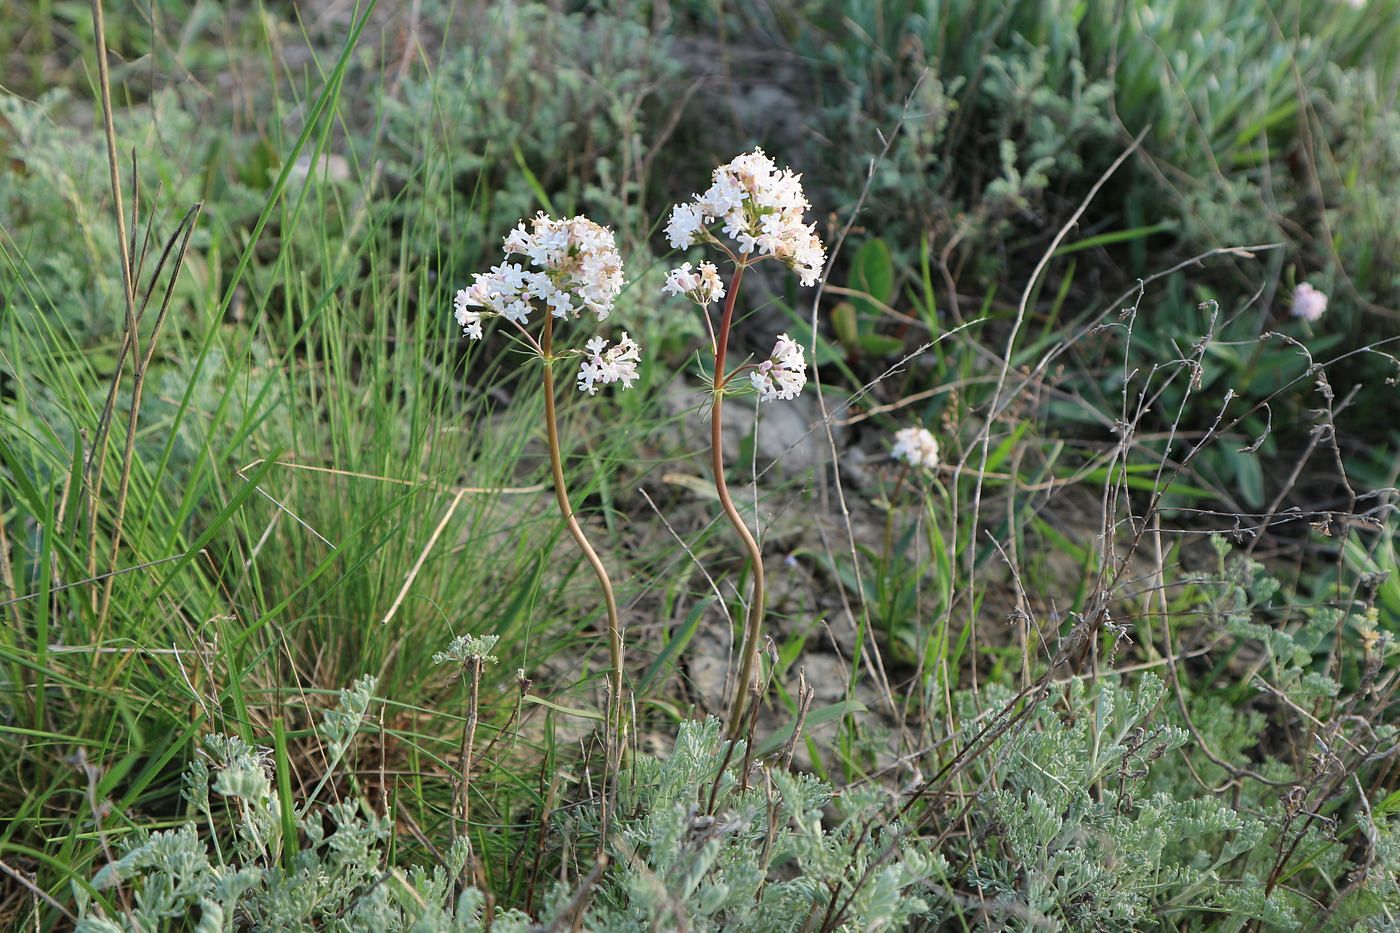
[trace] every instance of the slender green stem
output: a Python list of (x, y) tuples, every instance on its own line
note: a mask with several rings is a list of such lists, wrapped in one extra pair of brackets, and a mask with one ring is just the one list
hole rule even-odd
[[(891, 581), (891, 571), (893, 543), (893, 530), (897, 501), (910, 468), (907, 463), (902, 466), (887, 502), (887, 513), (884, 526), (882, 548), (878, 567), (877, 600), (881, 618), (887, 622), (892, 618), (894, 596)], [(851, 664), (851, 688), (854, 689), (854, 683), (864, 644), (866, 620), (863, 616)]]
[[(603, 593), (608, 616), (609, 642), (611, 669), (606, 758), (609, 774), (615, 773), (620, 762), (624, 720), (623, 685), (623, 642), (618, 608), (611, 580), (604, 564), (589, 541), (575, 515), (567, 491), (561, 454), (552, 367), (552, 344), (553, 316), (546, 315), (541, 344), (544, 368), (544, 394), (547, 437), (556, 501), (570, 533), (592, 568)], [(610, 805), (605, 800), (602, 835), (606, 838), (610, 812)], [(605, 795), (610, 782), (605, 776)]]
[(909, 463), (902, 466), (893, 490), (888, 499), (888, 510), (884, 529), (882, 555), (882, 572), (887, 578), (889, 563), (892, 556), (893, 526), (896, 504), (906, 478), (909, 472)]
[(716, 345), (713, 381), (714, 387), (711, 415), (711, 463), (718, 495), (726, 516), (742, 541), (753, 569), (753, 587), (740, 654), (739, 674), (730, 711), (727, 733), (731, 740), (738, 738), (743, 729), (745, 708), (755, 669), (764, 611), (765, 587), (763, 560), (760, 547), (735, 506), (727, 485), (723, 457), (722, 430), (722, 411), (723, 395), (726, 384), (725, 365), (728, 344), (737, 295), (745, 266), (742, 262), (736, 264), (729, 286)]

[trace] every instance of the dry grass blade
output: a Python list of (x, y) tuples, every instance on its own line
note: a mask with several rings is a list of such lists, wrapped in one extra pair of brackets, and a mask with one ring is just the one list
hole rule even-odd
[(417, 577), (426, 559), (454, 514), (464, 495), (466, 490), (459, 490), (450, 503), (442, 518), (435, 528), (409, 572), (402, 586), (389, 609), (381, 620), (381, 624), (387, 624), (396, 614), (413, 582)]
[[(107, 58), (106, 30), (101, 0), (92, 0), (91, 9), (97, 57), (98, 80), (110, 177), (110, 184), (119, 253), (125, 315), (126, 341), (134, 353), (139, 352), (135, 287), (124, 210), (111, 98), (111, 84)], [(96, 462), (87, 479), (89, 536), (88, 541), (88, 574), (95, 575), (97, 565), (97, 512), (101, 494), (106, 456), (105, 436), (95, 438), (94, 450)], [(115, 399), (123, 370), (120, 364), (114, 374), (110, 397)], [(95, 611), (99, 606), (99, 592), (93, 591), (92, 602)]]
[[(160, 261), (154, 270), (142, 302), (142, 311), (148, 305), (172, 247), (178, 237), (179, 245), (170, 273), (166, 281), (163, 298), (149, 337), (144, 357), (135, 351), (139, 344), (134, 331), (129, 342), (133, 350), (134, 371), (126, 434), (108, 557), (109, 566), (115, 565), (122, 539), (122, 529), (127, 507), (135, 453), (135, 443), (146, 376), (154, 356), (161, 330), (167, 318), (178, 278), (185, 261), (190, 241), (202, 207), (198, 202), (189, 209), (168, 242)], [(112, 590), (112, 577), (103, 586), (98, 619), (99, 636), (104, 627)]]

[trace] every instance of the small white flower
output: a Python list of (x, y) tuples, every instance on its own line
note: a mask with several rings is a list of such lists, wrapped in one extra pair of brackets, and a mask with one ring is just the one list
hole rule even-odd
[(469, 288), (460, 289), (456, 292), (454, 300), (454, 312), (460, 323), (461, 318), (468, 308), (480, 307), (483, 303), (477, 292), (476, 286)]
[(744, 201), (748, 196), (743, 187), (730, 175), (717, 173), (714, 182), (704, 195), (700, 197), (698, 203), (705, 214), (711, 217), (722, 217), (742, 207)]
[(1296, 286), (1294, 292), (1291, 312), (1293, 316), (1309, 322), (1317, 322), (1327, 310), (1328, 302), (1328, 296), (1315, 288), (1311, 284), (1304, 282)]
[(547, 273), (541, 272), (530, 272), (525, 274), (523, 293), (530, 298), (548, 302), (549, 298), (556, 293), (556, 288)]
[(536, 266), (551, 268), (558, 267), (566, 257), (570, 243), (569, 221), (556, 222), (541, 214), (535, 220), (536, 233), (533, 243), (527, 251)]
[(809, 238), (795, 249), (792, 259), (794, 269), (798, 274), (801, 285), (808, 287), (815, 285), (825, 264), (824, 248), (812, 228), (808, 229)]
[(455, 317), (459, 325), (463, 327), (464, 335), (474, 340), (482, 340), (482, 312), (473, 309), (481, 306), (482, 302), (474, 293), (474, 289), (462, 289), (457, 292), (454, 303)]
[(692, 272), (691, 263), (687, 262), (668, 273), (666, 282), (663, 286), (663, 292), (672, 295), (688, 294), (699, 286), (700, 279), (698, 273)]
[(710, 262), (701, 262), (698, 270), (692, 271), (691, 263), (686, 262), (669, 273), (662, 292), (673, 295), (685, 295), (698, 304), (705, 305), (721, 300), (725, 297), (726, 292), (716, 266)]
[(712, 262), (702, 261), (699, 267), (700, 285), (692, 295), (693, 300), (700, 304), (705, 305), (722, 300), (726, 297), (726, 291), (717, 268)]
[(596, 395), (597, 391), (596, 384), (602, 380), (603, 374), (601, 357), (595, 356), (584, 360), (577, 376), (579, 391), (585, 391), (590, 395)]
[(795, 398), (806, 384), (804, 349), (785, 333), (778, 337), (769, 359), (760, 364), (750, 376), (750, 381), (759, 395), (760, 402), (769, 402), (775, 400), (789, 400)]
[(575, 309), (568, 292), (557, 290), (546, 300), (554, 317), (566, 320)]
[(503, 263), (492, 268), (490, 273), (499, 284), (503, 292), (518, 292), (525, 286), (526, 278), (526, 272), (519, 263)]
[(724, 215), (724, 223), (722, 227), (722, 232), (732, 239), (737, 239), (740, 235), (748, 233), (748, 222), (741, 208)]
[(624, 388), (631, 388), (638, 377), (637, 365), (640, 360), (640, 348), (625, 331), (616, 344), (609, 348), (602, 337), (595, 336), (586, 343), (587, 353), (577, 376), (579, 390), (596, 395), (598, 385), (621, 383)]
[(931, 470), (937, 467), (939, 460), (939, 446), (935, 437), (923, 427), (911, 427), (897, 431), (891, 454), (894, 459), (904, 462), (913, 467)]
[(668, 241), (673, 249), (685, 249), (691, 246), (697, 235), (704, 225), (704, 215), (701, 208), (694, 204), (681, 204), (674, 207), (666, 229)]
[(525, 228), (524, 223), (520, 222), (504, 239), (504, 249), (507, 254), (524, 254), (528, 252), (530, 245), (530, 237)]

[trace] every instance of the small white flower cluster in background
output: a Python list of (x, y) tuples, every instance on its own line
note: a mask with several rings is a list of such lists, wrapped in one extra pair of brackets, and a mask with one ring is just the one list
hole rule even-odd
[(789, 400), (797, 397), (806, 383), (804, 352), (802, 346), (793, 341), (786, 333), (778, 337), (769, 359), (760, 364), (750, 376), (750, 381), (758, 393), (760, 402), (767, 402), (775, 400)]
[(815, 224), (803, 224), (803, 214), (809, 207), (798, 175), (785, 168), (780, 170), (759, 148), (713, 170), (713, 183), (704, 194), (695, 196), (691, 202), (674, 206), (666, 231), (671, 247), (684, 250), (699, 240), (715, 238), (708, 225), (723, 220), (722, 233), (735, 242), (738, 253), (771, 256), (795, 269), (803, 286), (815, 285), (825, 263), (825, 250), (815, 231)]
[(1310, 284), (1305, 282), (1297, 285), (1294, 291), (1291, 312), (1293, 316), (1311, 323), (1318, 321), (1327, 310), (1328, 296), (1314, 287)]
[(578, 374), (578, 388), (594, 396), (597, 392), (597, 385), (621, 382), (624, 388), (630, 388), (637, 378), (637, 366), (640, 359), (640, 348), (625, 331), (620, 340), (610, 348), (604, 338), (595, 336), (587, 344), (587, 354)]
[(580, 215), (560, 222), (540, 213), (534, 218), (529, 232), (522, 221), (504, 240), (505, 254), (527, 256), (532, 270), (519, 263), (504, 262), (485, 273), (474, 274), (474, 285), (457, 292), (454, 304), (456, 319), (470, 339), (482, 339), (482, 317), (495, 314), (523, 327), (537, 308), (545, 308), (557, 318), (577, 317), (585, 310), (593, 312), (600, 322), (608, 316), (624, 283), (622, 262), (611, 231)]
[(699, 305), (705, 306), (724, 299), (726, 292), (716, 267), (712, 262), (702, 261), (696, 270), (692, 271), (691, 263), (687, 262), (669, 273), (662, 292), (672, 295), (684, 295)]
[(939, 446), (935, 437), (927, 430), (921, 427), (909, 427), (896, 432), (892, 455), (895, 460), (901, 461), (914, 468), (932, 470), (939, 465)]

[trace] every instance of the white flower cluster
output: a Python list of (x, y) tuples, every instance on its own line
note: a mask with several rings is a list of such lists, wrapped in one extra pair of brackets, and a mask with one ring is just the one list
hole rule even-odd
[(671, 247), (684, 250), (697, 241), (713, 236), (708, 225), (723, 220), (722, 232), (737, 244), (739, 253), (774, 257), (795, 269), (803, 286), (815, 285), (825, 263), (824, 247), (815, 231), (815, 224), (803, 224), (803, 214), (810, 206), (801, 188), (801, 176), (777, 165), (759, 148), (713, 170), (713, 183), (703, 195), (695, 195), (691, 202), (674, 206), (666, 230)]
[(895, 460), (902, 461), (913, 467), (932, 470), (939, 465), (939, 446), (935, 437), (927, 430), (921, 427), (909, 427), (896, 432), (892, 455)]
[(1328, 304), (1328, 296), (1308, 283), (1304, 282), (1297, 285), (1294, 291), (1291, 312), (1294, 317), (1300, 318), (1311, 323), (1318, 321), (1326, 311)]
[(715, 264), (703, 260), (694, 272), (689, 262), (684, 263), (678, 268), (671, 271), (663, 288), (663, 292), (673, 295), (685, 295), (698, 304), (703, 306), (723, 299), (727, 295)]
[(640, 348), (625, 331), (620, 340), (610, 348), (604, 338), (595, 336), (587, 344), (587, 353), (577, 376), (579, 389), (593, 395), (597, 394), (597, 386), (621, 382), (624, 388), (630, 388), (637, 378), (637, 366), (640, 359)]
[(546, 307), (556, 318), (578, 317), (585, 310), (593, 312), (600, 322), (608, 316), (624, 283), (622, 262), (611, 231), (580, 215), (560, 222), (540, 213), (534, 218), (529, 232), (522, 221), (504, 240), (505, 254), (527, 256), (531, 270), (519, 263), (503, 262), (488, 273), (474, 275), (474, 284), (457, 292), (454, 304), (455, 316), (468, 338), (482, 339), (482, 317), (496, 314), (523, 327), (533, 310)]
[(785, 333), (778, 337), (769, 359), (760, 364), (750, 376), (751, 383), (758, 392), (760, 402), (768, 402), (776, 399), (785, 400), (796, 398), (806, 383), (804, 349)]

